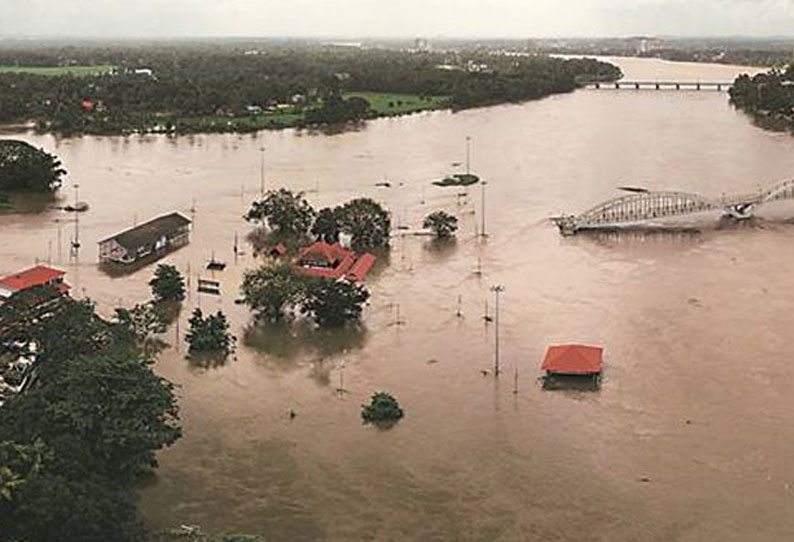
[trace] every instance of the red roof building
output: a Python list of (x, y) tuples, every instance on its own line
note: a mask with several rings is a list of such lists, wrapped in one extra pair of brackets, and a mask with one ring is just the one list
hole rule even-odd
[(358, 258), (347, 273), (345, 278), (351, 281), (362, 281), (373, 266), (377, 258), (372, 253), (364, 253)]
[(603, 347), (571, 344), (569, 345), (554, 345), (547, 348), (546, 355), (541, 368), (548, 373), (575, 375), (590, 375), (600, 373), (602, 369), (603, 355)]
[(271, 248), (268, 252), (269, 255), (273, 257), (278, 257), (282, 256), (286, 254), (287, 250), (286, 246), (282, 243), (278, 243)]
[(359, 281), (363, 279), (374, 263), (376, 258), (373, 254), (365, 253), (360, 255), (351, 250), (344, 247), (339, 243), (330, 244), (322, 241), (318, 241), (303, 249), (296, 260), (295, 266), (298, 271), (309, 276), (334, 280), (342, 278), (353, 281)]
[(62, 294), (68, 293), (70, 286), (64, 280), (65, 272), (45, 265), (38, 265), (0, 278), (0, 303), (13, 295), (31, 288), (38, 286), (48, 285), (52, 286)]

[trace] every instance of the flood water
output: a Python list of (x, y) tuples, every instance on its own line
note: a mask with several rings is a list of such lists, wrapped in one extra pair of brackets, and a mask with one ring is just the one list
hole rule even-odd
[[(152, 267), (118, 279), (98, 272), (96, 241), (159, 213), (196, 210), (192, 244), (166, 258), (195, 279), (212, 254), (230, 264), (214, 277), (222, 282), (222, 298), (190, 294), (180, 328), (193, 306), (228, 312), (240, 341), (237, 357), (218, 367), (191, 367), (172, 328), (156, 371), (177, 383), (185, 438), (159, 455), (160, 470), (141, 490), (141, 512), (154, 528), (197, 523), (207, 532), (257, 532), (270, 541), (712, 541), (781, 540), (794, 538), (794, 464), (788, 456), (794, 448), (794, 344), (790, 341), (794, 295), (794, 225), (772, 222), (695, 234), (560, 236), (547, 217), (562, 212), (576, 213), (617, 194), (616, 186), (633, 185), (714, 195), (752, 191), (794, 174), (794, 137), (759, 130), (717, 91), (583, 90), (538, 101), (452, 113), (440, 112), (370, 122), (359, 130), (333, 136), (289, 131), (242, 135), (66, 139), (28, 135), (23, 138), (59, 154), (70, 173), (62, 197), (73, 199), (72, 182), (92, 208), (80, 218), (80, 261), (69, 260), (66, 245), (73, 227), (59, 211), (0, 216), (0, 273), (49, 258), (65, 267), (76, 294), (96, 298), (101, 311), (146, 300)], [(242, 273), (258, 264), (249, 254), (233, 261), (233, 238), (250, 230), (241, 216), (259, 189), (260, 148), (265, 145), (266, 186), (304, 190), (316, 208), (365, 195), (389, 206), (395, 224), (419, 228), (423, 215), (442, 208), (462, 219), (456, 244), (438, 247), (421, 237), (394, 238), (389, 260), (367, 283), (372, 295), (361, 331), (325, 334), (297, 325), (287, 329), (249, 329), (246, 308), (234, 304)], [(543, 391), (537, 378), (546, 345), (567, 342), (604, 344), (606, 365), (601, 391)], [(739, 68), (616, 58), (628, 78), (731, 80)], [(430, 185), (464, 159), (464, 136), (472, 136), (472, 169), (486, 180), (486, 239), (478, 238), (480, 187), (458, 203), (454, 190)], [(394, 393), (407, 416), (389, 431), (361, 425), (360, 405), (380, 389)], [(494, 327), (482, 318), (494, 284), (501, 284), (501, 378), (480, 374), (493, 368)], [(386, 176), (393, 188), (374, 186)]]

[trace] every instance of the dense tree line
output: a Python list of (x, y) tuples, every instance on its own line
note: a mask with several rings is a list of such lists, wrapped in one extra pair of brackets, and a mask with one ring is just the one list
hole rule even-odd
[(35, 192), (52, 192), (59, 188), (66, 172), (58, 158), (46, 152), (42, 149), (38, 149), (25, 142), (17, 140), (1, 140), (0, 145), (0, 190), (16, 192), (22, 191)]
[(0, 410), (0, 542), (118, 541), (122, 542), (142, 540), (144, 533), (136, 513), (132, 484), (156, 465), (155, 451), (175, 442), (180, 436), (173, 385), (153, 373), (145, 348), (141, 348), (134, 319), (105, 320), (96, 315), (92, 302), (61, 298), (45, 311), (34, 309), (45, 293), (37, 291), (15, 297), (0, 307), (1, 346), (6, 356), (9, 348), (36, 344), (35, 377), (23, 392), (7, 400)]
[[(620, 75), (619, 68), (599, 61), (578, 59), (568, 60), (543, 56), (510, 56), (474, 53), (417, 53), (380, 49), (349, 49), (322, 47), (261, 47), (250, 50), (240, 45), (194, 46), (151, 46), (42, 49), (31, 52), (24, 49), (0, 49), (0, 65), (30, 65), (109, 64), (116, 67), (112, 73), (82, 76), (64, 75), (48, 76), (20, 73), (0, 73), (0, 122), (35, 121), (41, 130), (69, 133), (125, 133), (150, 130), (181, 131), (192, 129), (186, 118), (244, 116), (248, 104), (293, 103), (306, 114), (298, 124), (316, 124), (340, 122), (373, 116), (364, 100), (342, 99), (342, 91), (375, 91), (449, 97), (450, 107), (463, 108), (509, 101), (526, 100), (575, 89), (582, 78), (617, 79)], [(241, 129), (239, 125), (218, 124), (217, 129)], [(135, 69), (152, 71), (136, 74)]]
[(731, 103), (748, 113), (777, 126), (787, 126), (794, 130), (794, 67), (790, 66), (784, 72), (774, 69), (765, 73), (759, 73), (752, 77), (746, 74), (741, 75), (736, 78), (730, 91)]

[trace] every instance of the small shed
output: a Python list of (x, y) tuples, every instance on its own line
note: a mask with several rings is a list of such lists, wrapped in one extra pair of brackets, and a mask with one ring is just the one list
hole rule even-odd
[(283, 256), (287, 253), (287, 249), (285, 245), (279, 242), (268, 250), (268, 256), (276, 258)]
[(602, 372), (603, 356), (603, 347), (577, 344), (567, 344), (565, 345), (554, 345), (547, 348), (546, 355), (541, 368), (550, 375), (577, 375), (588, 376), (598, 375)]

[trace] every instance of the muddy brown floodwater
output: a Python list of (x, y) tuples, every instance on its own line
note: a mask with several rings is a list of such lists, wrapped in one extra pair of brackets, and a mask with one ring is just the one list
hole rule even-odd
[[(158, 372), (177, 383), (185, 438), (161, 454), (158, 475), (141, 488), (141, 513), (154, 528), (197, 523), (207, 532), (257, 532), (270, 541), (504, 541), (537, 540), (777, 541), (794, 538), (794, 414), (793, 271), (794, 225), (771, 223), (691, 234), (578, 236), (563, 239), (546, 218), (560, 212), (579, 212), (613, 195), (620, 184), (712, 194), (749, 192), (794, 174), (794, 137), (759, 130), (718, 91), (579, 91), (538, 101), (452, 113), (440, 112), (371, 122), (359, 130), (331, 136), (289, 131), (242, 135), (66, 139), (29, 135), (23, 138), (60, 154), (70, 173), (62, 197), (73, 198), (72, 183), (92, 208), (82, 216), (80, 261), (68, 260), (66, 245), (72, 226), (59, 211), (0, 216), (0, 272), (49, 258), (65, 267), (76, 294), (95, 298), (103, 312), (147, 299), (151, 267), (119, 279), (98, 272), (96, 241), (154, 215), (175, 209), (196, 216), (192, 244), (166, 258), (195, 279), (212, 253), (231, 264), (215, 276), (222, 284), (222, 298), (191, 294), (182, 315), (181, 329), (192, 306), (227, 311), (241, 340), (237, 357), (218, 367), (191, 367), (173, 329), (167, 334), (173, 345), (155, 365)], [(233, 237), (249, 231), (241, 216), (259, 189), (260, 149), (266, 146), (266, 186), (304, 190), (318, 208), (364, 194), (389, 206), (395, 224), (417, 227), (426, 213), (442, 208), (462, 218), (456, 244), (437, 248), (421, 237), (394, 238), (390, 259), (368, 283), (372, 296), (361, 331), (326, 335), (301, 327), (249, 330), (246, 309), (233, 303), (243, 271), (258, 265), (249, 254), (233, 261)], [(606, 359), (604, 383), (599, 392), (544, 392), (537, 381), (546, 344), (572, 341), (604, 344)], [(487, 239), (478, 241), (479, 187), (458, 204), (455, 191), (430, 185), (464, 158), (464, 136), (473, 137), (472, 168), (487, 181)], [(730, 80), (739, 68), (618, 58), (628, 78)], [(390, 431), (361, 426), (359, 405), (380, 389), (396, 394), (407, 416)], [(493, 367), (493, 328), (481, 319), (491, 284), (503, 284), (501, 320), (503, 376), (498, 380), (479, 371)], [(342, 372), (347, 395), (335, 396)], [(513, 374), (518, 370), (518, 394), (513, 394)], [(393, 187), (375, 187), (385, 176)], [(460, 295), (463, 317), (455, 317)], [(403, 325), (394, 325), (398, 306)]]

